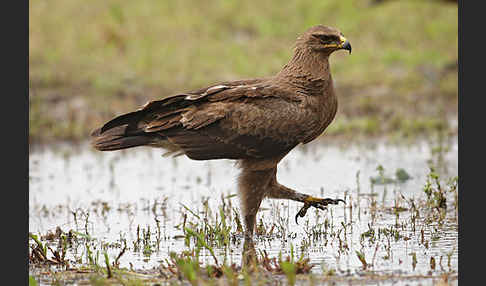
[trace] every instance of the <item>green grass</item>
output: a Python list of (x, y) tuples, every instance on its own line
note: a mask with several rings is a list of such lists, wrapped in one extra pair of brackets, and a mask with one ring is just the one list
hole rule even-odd
[(29, 286), (37, 286), (38, 284), (34, 277), (29, 275)]
[[(30, 131), (31, 139), (82, 139), (93, 128), (111, 116), (134, 109), (149, 99), (160, 98), (175, 92), (194, 89), (219, 81), (276, 74), (289, 59), (295, 38), (312, 25), (323, 24), (339, 28), (353, 45), (353, 54), (338, 52), (331, 59), (334, 80), (341, 96), (352, 91), (353, 98), (360, 97), (366, 87), (388, 87), (386, 94), (371, 103), (382, 102), (386, 107), (380, 107), (370, 114), (383, 115), (383, 108), (411, 100), (411, 94), (434, 98), (439, 97), (448, 105), (457, 106), (457, 71), (443, 72), (457, 61), (458, 43), (457, 5), (434, 1), (389, 1), (379, 5), (370, 5), (371, 1), (354, 0), (328, 1), (307, 0), (287, 2), (283, 5), (278, 1), (241, 1), (227, 0), (199, 2), (186, 0), (176, 1), (63, 1), (59, 0), (41, 1), (29, 1), (29, 39)], [(353, 113), (361, 104), (340, 105), (344, 113)], [(390, 98), (394, 94), (403, 94), (403, 97)], [(65, 108), (68, 112), (51, 112)], [(371, 89), (370, 94), (377, 93)]]

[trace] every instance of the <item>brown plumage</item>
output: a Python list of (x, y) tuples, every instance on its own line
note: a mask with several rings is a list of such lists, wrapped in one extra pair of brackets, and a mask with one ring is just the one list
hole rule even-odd
[(296, 217), (304, 216), (307, 209), (312, 206), (322, 209), (329, 204), (337, 204), (339, 200), (315, 198), (295, 191), (279, 184), (276, 180), (277, 163), (298, 144), (311, 142), (322, 133), (335, 117), (337, 105), (328, 59), (329, 55), (336, 50), (345, 49), (351, 52), (351, 46), (338, 30), (330, 27), (319, 25), (309, 29), (297, 39), (293, 57), (277, 75), (271, 77), (224, 82), (191, 92), (177, 94), (157, 101), (149, 102), (139, 110), (116, 117), (92, 133), (92, 145), (97, 149), (103, 151), (116, 150), (145, 145), (164, 148), (174, 154), (184, 154), (193, 160), (227, 159), (239, 160), (239, 165), (242, 170), (238, 184), (242, 210), (248, 237), (252, 234), (258, 209), (264, 197), (296, 200), (305, 204)]

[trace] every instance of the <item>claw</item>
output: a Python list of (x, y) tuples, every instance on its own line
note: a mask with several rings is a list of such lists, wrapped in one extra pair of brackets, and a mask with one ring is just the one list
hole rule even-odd
[(303, 217), (305, 216), (308, 209), (312, 205), (308, 204), (304, 204), (304, 205), (297, 214), (296, 213), (295, 220), (296, 224), (298, 224), (298, 217)]
[(340, 199), (331, 199), (327, 198), (323, 200), (326, 205), (328, 204), (332, 204), (337, 205), (340, 201), (344, 203), (345, 204), (347, 203), (344, 200)]
[(310, 201), (306, 201), (303, 206), (296, 215), (295, 218), (296, 224), (298, 224), (298, 218), (300, 217), (304, 217), (306, 214), (308, 209), (312, 206), (322, 210), (327, 210), (326, 206), (330, 204), (336, 205), (340, 202), (346, 203), (344, 200), (340, 199), (333, 199), (327, 198), (325, 199), (316, 200)]

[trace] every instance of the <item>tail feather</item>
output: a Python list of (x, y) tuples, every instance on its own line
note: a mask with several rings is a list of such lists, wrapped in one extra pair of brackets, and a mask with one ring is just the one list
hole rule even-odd
[(163, 148), (169, 151), (170, 154), (181, 152), (181, 148), (168, 141), (167, 136), (161, 132), (147, 132), (147, 123), (145, 118), (150, 115), (151, 106), (149, 105), (142, 110), (141, 110), (121, 115), (111, 120), (91, 133), (91, 145), (96, 149), (102, 151), (111, 151), (123, 149), (140, 146), (147, 146)]
[(126, 128), (132, 130), (137, 129), (136, 125), (141, 119), (143, 117), (144, 113), (143, 111), (134, 111), (136, 112), (132, 112), (118, 116), (115, 118), (104, 124), (100, 129), (100, 133), (104, 133), (109, 130), (115, 128), (125, 125)]
[(139, 146), (148, 145), (152, 143), (156, 138), (153, 136), (141, 134), (125, 134), (126, 126), (117, 126), (106, 131), (102, 133), (100, 128), (93, 131), (91, 135), (92, 137), (91, 145), (96, 149), (102, 151), (111, 151), (129, 148)]

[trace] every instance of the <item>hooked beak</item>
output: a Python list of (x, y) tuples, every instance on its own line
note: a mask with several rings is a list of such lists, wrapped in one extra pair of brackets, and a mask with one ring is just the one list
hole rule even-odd
[(349, 51), (349, 54), (351, 54), (352, 48), (350, 43), (345, 37), (341, 36), (340, 37), (340, 46), (339, 44), (340, 49), (344, 49)]

